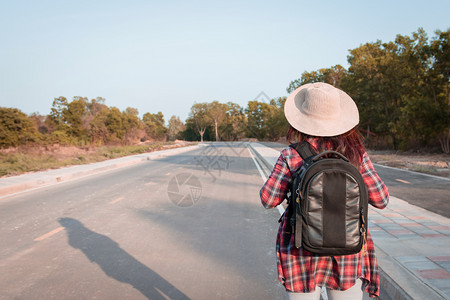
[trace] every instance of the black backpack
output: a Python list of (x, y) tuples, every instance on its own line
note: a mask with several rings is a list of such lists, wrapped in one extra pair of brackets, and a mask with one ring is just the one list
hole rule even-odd
[(287, 216), (291, 230), (295, 237), (295, 244), (297, 248), (301, 247), (313, 253), (324, 256), (335, 255), (345, 255), (358, 253), (362, 248), (366, 240), (367, 234), (368, 195), (366, 184), (357, 168), (351, 164), (346, 157), (336, 151), (327, 151), (317, 154), (308, 142), (289, 145), (296, 150), (304, 161), (303, 165), (293, 173), (291, 183), (290, 196), (288, 192), (289, 217)]

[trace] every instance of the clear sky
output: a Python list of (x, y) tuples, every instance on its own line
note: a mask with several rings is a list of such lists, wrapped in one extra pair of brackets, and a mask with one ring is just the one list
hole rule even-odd
[(394, 40), (397, 34), (409, 35), (422, 26), (431, 37), (436, 29), (445, 30), (450, 27), (450, 1), (446, 0), (310, 1), (138, 1), (134, 0), (120, 1), (108, 0), (38, 1), (0, 0), (0, 106), (18, 108), (28, 114), (35, 112), (49, 114), (54, 97), (64, 96), (70, 100), (76, 95), (90, 98), (105, 97), (107, 106), (115, 106), (122, 110), (129, 106), (137, 108), (140, 114), (162, 112), (167, 120), (175, 114), (185, 121), (193, 102), (232, 101), (244, 107), (262, 91), (270, 97), (285, 96), (289, 82), (300, 77), (301, 73), (339, 64), (347, 67), (348, 50), (379, 39), (385, 42)]

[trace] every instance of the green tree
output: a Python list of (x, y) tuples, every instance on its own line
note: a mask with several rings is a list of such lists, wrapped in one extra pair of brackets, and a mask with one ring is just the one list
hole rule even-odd
[(122, 112), (123, 125), (125, 133), (124, 137), (125, 143), (130, 144), (134, 142), (135, 141), (140, 139), (140, 130), (143, 126), (142, 121), (139, 119), (138, 114), (139, 114), (137, 108), (127, 107), (125, 111)]
[(287, 98), (285, 97), (278, 97), (280, 98), (270, 100), (270, 115), (264, 128), (266, 132), (265, 133), (265, 137), (273, 141), (279, 140), (281, 138), (285, 136), (289, 127), (289, 124), (286, 119), (284, 113), (284, 104)]
[(66, 126), (65, 128), (67, 133), (72, 136), (80, 140), (86, 139), (86, 132), (83, 126), (83, 118), (85, 114), (86, 108), (85, 110), (86, 104), (86, 98), (79, 97), (75, 97), (75, 99), (68, 103), (63, 111), (62, 116), (63, 121)]
[(284, 104), (286, 100), (286, 97), (281, 97), (276, 99), (271, 99), (270, 103), (254, 101), (249, 101), (246, 111), (247, 119), (247, 124), (246, 131), (248, 137), (254, 137), (261, 140), (278, 140), (286, 134), (289, 125), (284, 115)]
[(64, 119), (64, 115), (66, 111), (68, 106), (68, 102), (66, 98), (62, 96), (59, 97), (54, 99), (52, 106), (47, 123), (52, 129), (65, 130), (67, 126), (66, 125)]
[(267, 128), (269, 125), (270, 119), (272, 115), (273, 109), (270, 104), (264, 102), (260, 102), (256, 100), (248, 102), (247, 110), (245, 110), (247, 122), (246, 133), (248, 137), (252, 138), (256, 138), (260, 140), (264, 139), (268, 136), (268, 132)]
[(95, 116), (93, 118), (89, 123), (89, 130), (88, 130), (92, 145), (93, 144), (106, 144), (109, 139), (110, 132), (107, 127), (108, 117), (110, 117), (109, 113), (109, 109), (106, 105), (99, 110), (95, 112)]
[(110, 107), (108, 112), (106, 116), (105, 124), (107, 129), (108, 129), (108, 140), (111, 141), (118, 142), (122, 142), (125, 134), (125, 130), (124, 130), (122, 114), (118, 108), (116, 107)]
[(219, 142), (219, 126), (221, 126), (225, 120), (227, 115), (227, 108), (228, 108), (226, 104), (219, 103), (217, 100), (207, 104), (207, 113), (209, 117), (213, 124), (215, 133), (215, 140)]
[(237, 104), (232, 102), (226, 102), (226, 117), (220, 130), (225, 140), (238, 140), (244, 137), (245, 133), (246, 119), (243, 108)]
[(432, 86), (436, 86), (436, 90), (432, 91), (434, 106), (439, 109), (438, 119), (442, 121), (440, 123), (442, 128), (437, 130), (438, 139), (440, 143), (442, 151), (445, 153), (450, 153), (450, 71), (450, 30), (448, 29), (445, 31), (436, 31), (436, 37), (433, 38), (430, 44), (429, 49), (432, 66), (429, 71), (430, 82), (432, 82)]
[[(66, 98), (62, 96), (54, 99), (50, 113), (45, 122), (46, 122), (48, 129), (52, 134), (51, 141), (59, 143), (67, 143), (72, 144), (81, 142), (86, 143), (88, 139), (87, 132), (88, 132), (84, 120), (86, 113), (87, 98), (77, 96), (69, 103)], [(58, 133), (53, 134), (54, 131), (58, 131)]]
[(324, 82), (332, 85), (339, 88), (342, 79), (346, 76), (346, 69), (339, 64), (329, 68), (323, 68), (316, 71), (307, 72), (307, 71), (303, 72), (300, 78), (290, 82), (286, 92), (290, 93), (302, 85), (309, 83), (320, 82)]
[(173, 116), (169, 119), (168, 124), (168, 129), (167, 131), (169, 140), (172, 141), (176, 139), (180, 138), (180, 133), (185, 130), (185, 126), (184, 124), (178, 116)]
[(401, 96), (406, 88), (402, 83), (411, 76), (410, 71), (410, 67), (397, 54), (398, 46), (391, 42), (383, 44), (380, 40), (374, 43), (367, 43), (355, 49), (351, 50), (348, 59), (350, 66), (348, 70), (348, 75), (342, 80), (341, 84), (344, 90), (350, 94), (357, 104), (360, 109), (360, 126), (378, 135), (390, 137), (395, 150), (397, 147), (397, 136), (393, 130), (393, 126), (400, 116)]
[(153, 113), (145, 113), (143, 116), (143, 120), (145, 127), (145, 129), (147, 133), (151, 138), (160, 140), (166, 138), (167, 129), (164, 124), (165, 124), (164, 116), (161, 111), (160, 112), (152, 114)]
[(201, 142), (203, 142), (203, 138), (207, 127), (211, 125), (211, 119), (208, 112), (208, 103), (195, 103), (191, 108), (190, 112), (189, 117), (193, 122), (200, 136)]
[(445, 57), (448, 53), (448, 30), (447, 35), (437, 32), (438, 36), (429, 43), (427, 35), (422, 28), (410, 36), (397, 35), (395, 42), (383, 43), (379, 41), (372, 43), (368, 43), (350, 51), (348, 59), (350, 65), (347, 76), (343, 78), (341, 84), (357, 103), (360, 110), (360, 125), (369, 132), (381, 138), (390, 137), (387, 141), (393, 145), (394, 149), (401, 149), (405, 150), (414, 147), (432, 146), (436, 141), (440, 139), (443, 152), (447, 144), (449, 134), (448, 81), (448, 62), (446, 69)]
[(98, 97), (89, 101), (86, 97), (85, 100), (85, 112), (82, 118), (83, 127), (86, 132), (90, 132), (90, 124), (99, 113), (103, 110), (109, 108), (103, 103), (105, 103), (105, 99), (101, 97)]
[(0, 147), (4, 148), (12, 146), (18, 146), (27, 143), (32, 142), (36, 142), (40, 141), (40, 136), (33, 122), (26, 114), (19, 110), (15, 108), (10, 108), (0, 107)]

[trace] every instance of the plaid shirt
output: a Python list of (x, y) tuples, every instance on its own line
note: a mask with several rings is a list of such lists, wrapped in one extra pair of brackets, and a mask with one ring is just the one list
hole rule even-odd
[[(295, 247), (294, 237), (292, 234), (289, 241), (284, 239), (288, 221), (285, 213), (281, 221), (276, 240), (277, 262), (279, 279), (288, 291), (306, 293), (313, 292), (317, 286), (323, 286), (336, 290), (346, 290), (353, 286), (358, 278), (364, 279), (367, 283), (365, 290), (371, 297), (379, 295), (379, 279), (378, 268), (373, 241), (368, 231), (367, 235), (366, 252), (364, 256), (362, 249), (358, 254), (339, 256), (319, 256), (300, 248)], [(304, 162), (297, 152), (290, 147), (282, 150), (272, 172), (260, 192), (261, 201), (264, 207), (271, 208), (281, 204), (285, 198), (291, 178), (290, 170), (296, 171)], [(387, 206), (389, 199), (388, 190), (375, 171), (366, 152), (363, 159), (360, 171), (368, 188), (369, 203), (380, 210)], [(316, 145), (315, 141), (311, 141), (312, 146)]]

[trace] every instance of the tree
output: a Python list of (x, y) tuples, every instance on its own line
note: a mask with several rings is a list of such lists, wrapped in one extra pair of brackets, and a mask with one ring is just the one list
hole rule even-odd
[(207, 128), (211, 123), (211, 119), (208, 113), (208, 103), (195, 103), (191, 108), (190, 115), (189, 113), (189, 118), (193, 120), (193, 124), (194, 123), (199, 134), (200, 134), (201, 142), (203, 142), (203, 137)]
[(154, 139), (165, 139), (167, 131), (167, 129), (165, 126), (164, 116), (161, 111), (155, 114), (147, 113), (146, 112), (143, 116), (143, 120), (146, 132), (147, 132), (148, 136), (149, 136)]
[(329, 68), (323, 68), (316, 71), (308, 72), (307, 71), (303, 72), (300, 78), (290, 82), (286, 92), (290, 93), (302, 85), (309, 83), (320, 82), (324, 82), (332, 85), (339, 88), (341, 80), (346, 76), (346, 69), (339, 64)]
[(88, 130), (91, 140), (91, 144), (106, 144), (109, 139), (110, 132), (108, 129), (107, 125), (109, 114), (109, 109), (106, 105), (96, 112), (91, 122), (89, 122), (89, 130)]
[(39, 113), (32, 113), (29, 117), (33, 122), (38, 132), (42, 134), (47, 134), (50, 132), (50, 128), (49, 127), (46, 123), (47, 116), (38, 114)]
[(215, 140), (219, 142), (219, 135), (218, 130), (219, 126), (223, 123), (226, 118), (227, 109), (227, 105), (225, 104), (220, 103), (217, 101), (213, 101), (207, 105), (207, 112), (210, 118), (213, 123), (215, 132)]
[(348, 75), (342, 80), (341, 84), (343, 88), (355, 101), (360, 109), (360, 127), (367, 127), (367, 132), (372, 132), (378, 135), (390, 137), (395, 150), (398, 148), (398, 141), (393, 126), (400, 116), (401, 97), (407, 87), (402, 83), (410, 81), (411, 69), (397, 54), (398, 46), (393, 43), (383, 43), (379, 41), (374, 43), (367, 43), (355, 49), (351, 50), (348, 59), (350, 66), (348, 70)]
[(65, 125), (66, 132), (70, 135), (76, 138), (81, 140), (86, 138), (86, 132), (83, 127), (83, 122), (82, 122), (85, 112), (86, 102), (87, 98), (79, 97), (74, 97), (74, 100), (67, 104), (65, 108), (62, 113), (62, 118)]
[(449, 108), (448, 85), (449, 81), (448, 52), (448, 34), (437, 32), (438, 36), (429, 43), (427, 35), (422, 28), (410, 36), (397, 35), (395, 42), (383, 43), (379, 41), (372, 43), (368, 43), (350, 51), (348, 59), (350, 65), (347, 76), (343, 78), (341, 85), (354, 99), (360, 109), (360, 124), (370, 132), (380, 137), (389, 137), (394, 149), (406, 150), (415, 147), (432, 146), (438, 139), (444, 152), (449, 142)]
[(254, 101), (249, 101), (246, 111), (247, 119), (247, 124), (246, 129), (248, 137), (254, 137), (261, 140), (265, 139), (272, 140), (277, 140), (286, 134), (289, 125), (284, 115), (284, 104), (287, 98), (285, 97), (280, 97), (276, 99), (271, 99), (269, 103)]
[(85, 99), (85, 113), (82, 118), (83, 127), (87, 133), (88, 132), (90, 131), (90, 124), (98, 114), (102, 112), (104, 109), (108, 109), (108, 107), (103, 103), (105, 103), (105, 99), (101, 97), (97, 97), (97, 98), (89, 100)]
[(66, 129), (64, 118), (65, 111), (67, 110), (68, 102), (66, 98), (62, 96), (59, 97), (54, 99), (51, 110), (50, 115), (49, 113), (48, 124), (49, 126), (55, 129), (61, 130), (62, 129)]
[(223, 123), (221, 130), (223, 137), (227, 140), (237, 140), (241, 138), (245, 135), (246, 118), (243, 109), (238, 104), (231, 102), (226, 102), (226, 117)]
[(284, 113), (284, 104), (287, 98), (285, 97), (278, 97), (280, 98), (270, 100), (270, 116), (266, 122), (265, 131), (266, 131), (265, 136), (271, 140), (278, 140), (282, 137), (285, 136), (289, 127), (289, 124), (286, 119)]
[(122, 112), (123, 125), (125, 133), (124, 138), (125, 143), (129, 144), (134, 142), (132, 141), (136, 140), (139, 140), (140, 136), (139, 130), (142, 128), (142, 123), (138, 116), (138, 112), (137, 108), (127, 107), (125, 111)]
[(173, 141), (174, 140), (178, 138), (179, 138), (180, 134), (185, 128), (185, 126), (178, 116), (173, 116), (169, 119), (168, 126), (168, 132), (167, 130), (169, 140)]
[(264, 102), (260, 102), (256, 100), (247, 102), (249, 103), (245, 112), (246, 113), (247, 121), (246, 133), (248, 137), (256, 138), (261, 140), (266, 138), (268, 134), (267, 127), (271, 118), (273, 106), (272, 108), (270, 104)]
[(430, 80), (437, 88), (435, 92), (433, 92), (433, 99), (435, 104), (440, 107), (439, 119), (441, 120), (442, 129), (438, 131), (438, 139), (440, 143), (442, 151), (445, 153), (450, 153), (450, 72), (450, 30), (442, 31), (436, 31), (436, 37), (431, 42), (429, 48), (430, 55), (432, 58), (432, 66), (429, 71)]
[(124, 130), (122, 114), (118, 108), (116, 107), (110, 107), (108, 112), (106, 116), (105, 124), (107, 129), (108, 129), (108, 140), (113, 141), (122, 141), (123, 138), (125, 134), (125, 130)]
[(0, 107), (0, 147), (4, 148), (12, 146), (18, 146), (30, 142), (37, 142), (40, 140), (40, 136), (35, 127), (33, 122), (26, 114), (19, 110), (15, 108), (10, 108)]
[(95, 116), (102, 110), (106, 107), (105, 102), (106, 101), (105, 98), (99, 97), (98, 97), (94, 99), (91, 99), (91, 101), (86, 101), (86, 108), (89, 114)]
[(69, 103), (66, 98), (62, 96), (54, 99), (50, 114), (49, 115), (45, 122), (52, 133), (57, 130), (59, 132), (54, 135), (54, 142), (73, 143), (86, 142), (88, 138), (87, 133), (87, 129), (83, 121), (86, 114), (86, 110), (87, 98), (77, 96)]

